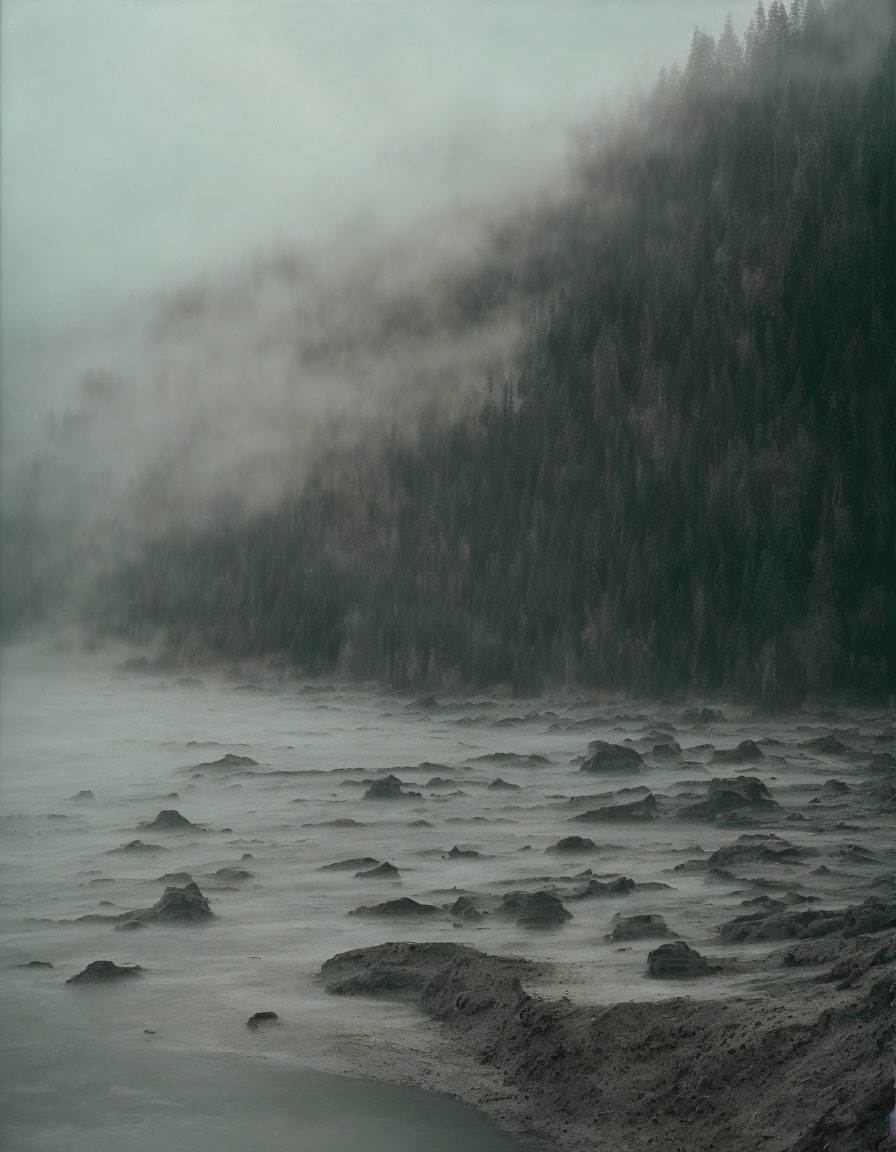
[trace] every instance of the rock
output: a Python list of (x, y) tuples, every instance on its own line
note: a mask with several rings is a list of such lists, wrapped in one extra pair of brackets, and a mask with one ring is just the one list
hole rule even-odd
[(440, 913), (441, 909), (434, 905), (424, 904), (407, 897), (403, 897), (371, 906), (363, 906), (350, 911), (348, 915), (365, 916), (428, 916)]
[(402, 783), (398, 778), (391, 774), (380, 780), (373, 781), (362, 797), (367, 800), (386, 800), (412, 798), (421, 799), (422, 795), (418, 792), (402, 792)]
[(184, 770), (191, 771), (195, 769), (248, 767), (258, 766), (258, 762), (250, 757), (236, 754), (228, 753), (215, 761), (211, 762), (204, 762), (190, 767)]
[(771, 799), (771, 795), (765, 783), (755, 776), (738, 775), (737, 777), (727, 778), (712, 778), (707, 787), (708, 796), (717, 791), (735, 792), (751, 803), (758, 804)]
[(707, 707), (691, 707), (684, 710), (679, 717), (679, 722), (686, 724), (707, 724), (723, 722), (725, 718), (723, 712), (720, 710)]
[(393, 879), (400, 879), (400, 872), (395, 866), (388, 862), (384, 862), (378, 866), (367, 870), (359, 871), (355, 873), (355, 878), (370, 878)]
[(248, 870), (232, 867), (222, 867), (214, 873), (216, 879), (226, 882), (236, 882), (254, 878), (255, 874)]
[(141, 822), (139, 827), (147, 831), (203, 831), (199, 827), (184, 817), (176, 810), (161, 810), (152, 822)]
[(803, 939), (823, 937), (841, 931), (845, 939), (896, 928), (896, 904), (872, 899), (860, 905), (841, 910), (810, 909), (798, 912), (762, 911), (724, 923), (718, 928), (722, 939), (734, 942), (745, 942), (794, 938)]
[(126, 930), (126, 924), (131, 921), (138, 921), (143, 925), (150, 923), (198, 923), (213, 917), (208, 901), (194, 882), (190, 882), (181, 887), (172, 886), (166, 887), (160, 899), (150, 908), (133, 910), (114, 917), (91, 916), (80, 917), (79, 920), (94, 920), (117, 921), (121, 930)]
[(86, 968), (66, 981), (67, 984), (80, 983), (102, 983), (114, 981), (122, 978), (140, 976), (144, 970), (138, 965), (126, 966), (119, 966), (110, 960), (98, 960), (88, 964)]
[(589, 743), (589, 750), (592, 754), (580, 765), (580, 771), (590, 773), (614, 773), (638, 771), (643, 763), (641, 755), (634, 749), (628, 746), (612, 744), (604, 741), (597, 740)]
[(459, 957), (480, 955), (464, 945), (445, 942), (409, 943), (388, 943), (369, 948), (356, 949), (336, 955), (322, 965), (321, 975), (329, 993), (337, 995), (383, 995), (391, 998), (416, 1000), (431, 981), (439, 979), (449, 964)]
[(82, 790), (70, 797), (71, 800), (84, 802), (93, 801), (96, 799), (92, 790)]
[(317, 870), (324, 871), (342, 871), (355, 870), (367, 868), (375, 866), (380, 862), (376, 859), (371, 857), (362, 857), (358, 858), (352, 858), (322, 866)]
[(675, 941), (662, 945), (647, 954), (647, 975), (654, 978), (675, 979), (695, 978), (712, 974), (721, 969), (710, 965), (699, 952), (691, 948), (683, 941)]
[(36, 960), (32, 960), (28, 962), (16, 966), (20, 968), (31, 969), (53, 969), (53, 963)]
[(653, 820), (658, 817), (657, 801), (651, 792), (641, 800), (632, 802), (601, 807), (597, 809), (587, 811), (571, 818), (571, 821), (592, 823), (603, 821), (630, 821)]
[(885, 752), (872, 758), (868, 765), (868, 771), (877, 774), (890, 775), (896, 773), (896, 757), (889, 753)]
[(189, 884), (195, 883), (194, 879), (190, 873), (181, 871), (177, 872), (167, 873), (157, 878), (157, 882), (167, 886), (184, 887)]
[(621, 917), (615, 925), (611, 935), (612, 940), (620, 941), (669, 936), (670, 932), (662, 916), (653, 914), (641, 914), (627, 917)]
[(456, 787), (456, 781), (450, 778), (444, 778), (440, 776), (435, 776), (428, 780), (426, 786), (434, 788), (452, 787)]
[(843, 795), (851, 792), (852, 790), (847, 784), (837, 779), (832, 778), (825, 781), (822, 789), (832, 795)]
[(116, 853), (166, 852), (168, 850), (162, 846), (154, 844), (147, 844), (138, 839), (122, 845), (118, 848), (110, 850), (109, 854)]
[(478, 921), (482, 919), (482, 914), (476, 907), (472, 898), (465, 895), (460, 897), (450, 906), (449, 911), (455, 920), (472, 921)]
[(562, 838), (554, 845), (550, 846), (546, 849), (546, 853), (576, 853), (596, 850), (597, 846), (594, 841), (589, 838), (574, 835)]
[(735, 749), (715, 750), (712, 758), (714, 763), (734, 763), (762, 759), (763, 753), (754, 741), (748, 739), (741, 742)]
[(818, 855), (818, 849), (797, 846), (770, 833), (743, 834), (733, 844), (724, 846), (711, 854), (706, 863), (709, 868), (725, 867), (731, 864), (758, 863), (795, 864), (805, 858)]
[[(582, 891), (576, 894), (577, 898), (600, 897), (608, 897), (626, 895), (635, 890), (638, 886), (635, 881), (627, 877), (621, 877), (609, 882), (603, 882), (596, 879), (590, 879)], [(668, 885), (661, 885), (661, 887), (668, 887)]]
[(115, 924), (115, 931), (132, 931), (142, 929), (146, 927), (146, 924), (142, 921), (138, 919), (128, 919)]
[(247, 1027), (253, 1030), (257, 1030), (259, 1025), (274, 1024), (278, 1024), (279, 1020), (278, 1013), (271, 1011), (261, 1011), (253, 1014), (247, 1021)]
[(480, 859), (480, 853), (472, 849), (464, 850), (455, 845), (447, 854), (447, 858), (452, 860), (465, 859)]
[(740, 790), (717, 787), (711, 789), (706, 800), (689, 805), (679, 811), (678, 816), (683, 819), (714, 819), (721, 815), (744, 809), (756, 810), (762, 808), (769, 810), (779, 807), (774, 800), (760, 798), (753, 801)]
[(499, 777), (492, 781), (488, 786), (488, 790), (496, 790), (517, 791), (521, 790), (519, 785), (505, 781)]
[(572, 914), (565, 908), (561, 900), (553, 894), (546, 891), (537, 891), (533, 893), (521, 892), (505, 893), (500, 910), (504, 913), (517, 914), (516, 924), (528, 927), (544, 927), (564, 923), (572, 918)]

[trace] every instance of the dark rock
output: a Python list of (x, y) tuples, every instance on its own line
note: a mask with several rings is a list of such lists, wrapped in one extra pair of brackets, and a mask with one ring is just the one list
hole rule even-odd
[(101, 983), (114, 981), (126, 977), (133, 977), (141, 975), (143, 970), (139, 965), (127, 966), (119, 966), (108, 960), (98, 960), (88, 964), (86, 968), (65, 982), (69, 984), (76, 983)]
[(126, 913), (117, 918), (121, 921), (132, 920), (139, 920), (144, 923), (162, 922), (167, 923), (198, 923), (214, 917), (206, 898), (194, 881), (181, 887), (167, 887), (158, 901), (150, 908)]
[(773, 809), (778, 807), (775, 801), (762, 799), (753, 800), (746, 796), (739, 790), (717, 787), (710, 790), (707, 799), (687, 806), (678, 812), (679, 817), (685, 819), (714, 819), (721, 815), (744, 809)]
[(191, 874), (183, 871), (164, 874), (157, 878), (157, 882), (169, 886), (182, 887), (195, 882)]
[(539, 927), (565, 923), (572, 918), (572, 914), (565, 908), (561, 900), (553, 894), (546, 891), (538, 891), (533, 893), (513, 892), (505, 894), (500, 911), (517, 915), (517, 924), (528, 927)]
[(878, 774), (883, 774), (888, 775), (896, 772), (896, 757), (889, 753), (885, 752), (872, 758), (868, 765), (868, 771)]
[(132, 931), (142, 929), (146, 927), (146, 924), (142, 921), (138, 919), (128, 919), (115, 924), (115, 931)]
[(410, 943), (388, 943), (369, 948), (356, 949), (336, 955), (322, 965), (321, 974), (329, 993), (337, 995), (364, 995), (416, 1000), (432, 980), (438, 980), (447, 966), (460, 957), (480, 955), (466, 946), (446, 942)]
[(818, 850), (797, 846), (770, 833), (741, 835), (733, 844), (722, 847), (713, 852), (706, 862), (709, 868), (724, 867), (730, 864), (759, 863), (794, 864), (805, 858), (818, 855)]
[(847, 784), (837, 779), (832, 778), (825, 781), (823, 786), (823, 790), (833, 795), (842, 795), (853, 791)]
[(754, 741), (748, 739), (741, 742), (735, 749), (721, 750), (715, 750), (712, 757), (713, 762), (724, 763), (734, 763), (755, 760), (764, 758), (762, 752)]
[(428, 780), (426, 786), (435, 788), (450, 787), (456, 786), (456, 782), (452, 779), (439, 776), (435, 776)]
[(20, 968), (33, 969), (53, 969), (53, 964), (49, 962), (33, 960), (26, 963), (16, 966)]
[(258, 762), (250, 757), (231, 753), (228, 753), (214, 762), (205, 762), (192, 766), (186, 770), (206, 768), (225, 768), (248, 767), (258, 766)]
[(359, 871), (355, 873), (355, 878), (367, 878), (400, 879), (400, 872), (395, 866), (388, 862), (385, 862), (371, 869)]
[(517, 791), (521, 790), (519, 785), (505, 781), (499, 777), (492, 781), (488, 786), (488, 790), (498, 790)]
[(650, 793), (641, 800), (628, 803), (605, 806), (594, 810), (590, 810), (571, 818), (571, 821), (591, 823), (603, 821), (631, 821), (652, 820), (658, 818), (658, 811), (655, 797)]
[(547, 853), (575, 853), (596, 850), (597, 847), (594, 841), (589, 838), (574, 835), (561, 838), (555, 845), (549, 846), (546, 850)]
[(792, 937), (800, 939), (817, 938), (841, 931), (845, 939), (882, 931), (896, 927), (896, 904), (872, 899), (860, 905), (834, 911), (813, 909), (796, 912), (758, 912), (750, 916), (739, 917), (720, 926), (719, 931), (723, 939), (734, 942), (745, 942), (784, 939)]
[[(577, 898), (625, 896), (640, 886), (635, 881), (627, 877), (620, 877), (610, 882), (603, 882), (596, 879), (589, 880), (585, 888), (576, 894)], [(666, 884), (661, 887), (668, 887)]]
[(641, 755), (633, 748), (597, 740), (589, 743), (589, 751), (591, 755), (580, 765), (580, 771), (590, 773), (615, 773), (637, 771), (643, 763)]
[(677, 979), (693, 978), (710, 975), (720, 969), (710, 965), (699, 952), (691, 948), (683, 941), (675, 941), (663, 945), (647, 954), (647, 975), (654, 978)]
[(149, 831), (203, 831), (176, 810), (161, 810), (152, 822), (141, 822), (140, 828)]
[(373, 781), (370, 786), (364, 794), (363, 798), (369, 800), (387, 800), (412, 798), (419, 799), (423, 798), (419, 792), (402, 792), (402, 783), (398, 778), (391, 774), (380, 780)]
[(256, 1031), (260, 1024), (279, 1023), (279, 1018), (277, 1013), (272, 1011), (261, 1011), (253, 1014), (247, 1021), (247, 1027)]
[(771, 795), (765, 783), (755, 776), (738, 775), (737, 777), (727, 778), (713, 778), (706, 787), (709, 795), (717, 791), (735, 792), (751, 803), (757, 804), (771, 799)]
[(70, 797), (72, 800), (86, 802), (95, 800), (95, 796), (92, 790), (82, 790)]
[(478, 921), (482, 919), (482, 914), (476, 907), (472, 898), (464, 895), (457, 898), (451, 906), (449, 910), (453, 918), (457, 920), (472, 921)]
[(349, 915), (366, 916), (428, 916), (440, 913), (441, 909), (434, 905), (424, 904), (407, 897), (403, 897), (371, 906), (363, 906), (349, 912)]
[(666, 760), (677, 759), (681, 754), (681, 749), (676, 741), (670, 739), (659, 743), (655, 744), (651, 754), (655, 759)]
[(226, 882), (236, 882), (254, 878), (254, 874), (250, 871), (243, 869), (232, 867), (222, 867), (213, 874), (218, 880)]
[(649, 938), (665, 937), (671, 934), (662, 916), (653, 914), (640, 914), (627, 917), (621, 917), (615, 925), (610, 937), (614, 940), (621, 941)]
[(317, 870), (326, 871), (358, 870), (375, 866), (379, 863), (375, 858), (367, 857), (354, 858), (337, 862), (322, 866)]
[(110, 853), (125, 853), (162, 852), (168, 851), (163, 846), (145, 843), (138, 839), (122, 845), (118, 848), (110, 850)]
[(466, 850), (462, 849), (455, 845), (447, 854), (447, 858), (452, 860), (465, 859), (480, 859), (480, 853), (472, 849)]

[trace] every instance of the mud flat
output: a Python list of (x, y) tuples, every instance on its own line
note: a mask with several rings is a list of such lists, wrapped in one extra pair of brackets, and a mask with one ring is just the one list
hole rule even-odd
[(550, 1146), (566, 1150), (660, 1149), (684, 1152), (767, 1149), (777, 1152), (855, 1152), (896, 1147), (886, 1128), (893, 1104), (894, 1034), (896, 1027), (896, 929), (850, 936), (842, 929), (826, 939), (804, 941), (750, 961), (757, 973), (757, 995), (715, 999), (676, 998), (660, 1002), (630, 1002), (598, 1007), (532, 995), (526, 987), (544, 975), (545, 966), (522, 959), (489, 955), (463, 945), (389, 943), (339, 954), (323, 964), (322, 978), (331, 993), (411, 1000), (450, 1035), (448, 1066), (439, 1085), (514, 1130), (541, 1137)]

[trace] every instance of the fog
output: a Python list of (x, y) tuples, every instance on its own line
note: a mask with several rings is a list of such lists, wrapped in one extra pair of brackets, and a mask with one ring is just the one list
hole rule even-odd
[[(1, 963), (4, 1005), (3, 1145), (9, 1149), (244, 1148), (253, 1131), (264, 1131), (266, 1147), (326, 1150), (465, 1146), (487, 1152), (516, 1146), (471, 1113), (331, 1077), (351, 1073), (439, 1088), (450, 1050), (410, 1006), (327, 994), (317, 975), (322, 962), (339, 950), (401, 939), (460, 941), (488, 952), (555, 961), (558, 967), (530, 990), (585, 1003), (663, 999), (681, 994), (680, 981), (645, 979), (646, 957), (657, 941), (611, 939), (619, 915), (662, 914), (672, 933), (715, 958), (735, 957), (733, 969), (688, 985), (688, 996), (749, 994), (768, 974), (745, 963), (769, 946), (724, 943), (715, 930), (758, 891), (801, 904), (822, 896), (826, 907), (856, 902), (893, 867), (892, 832), (878, 813), (867, 764), (892, 716), (860, 714), (759, 722), (733, 705), (703, 724), (670, 707), (557, 697), (518, 702), (500, 695), (413, 700), (342, 685), (289, 681), (270, 669), (179, 680), (146, 667), (125, 673), (115, 652), (96, 657), (32, 645), (5, 649), (2, 668), (3, 860), (7, 876)], [(808, 860), (738, 865), (739, 877), (707, 871), (707, 853), (734, 841), (738, 829), (674, 816), (674, 806), (700, 796), (719, 767), (713, 749), (729, 749), (756, 737), (764, 752), (748, 766), (782, 806), (768, 817)], [(148, 923), (139, 931), (117, 931), (114, 917), (152, 905), (181, 871), (188, 871), (210, 901), (214, 917), (205, 923)], [(500, 909), (505, 893), (546, 889), (559, 893), (573, 919), (535, 932)], [(651, 789), (666, 818), (658, 822), (575, 821), (595, 804), (627, 803)], [(582, 773), (580, 763), (594, 737), (640, 750), (639, 770)], [(103, 988), (64, 983), (99, 958), (143, 966), (143, 976)], [(354, 909), (406, 896), (436, 908), (421, 918), (351, 915)], [(324, 866), (359, 857), (396, 865), (397, 878), (357, 877), (366, 865), (327, 871)], [(402, 782), (403, 798), (365, 799), (368, 784), (393, 772)], [(591, 877), (605, 883), (621, 875), (639, 885), (625, 894), (582, 896)], [(140, 827), (171, 808), (195, 825), (180, 832)], [(565, 855), (550, 852), (560, 837), (586, 834), (597, 847)], [(463, 892), (483, 914), (461, 920), (447, 909)], [(245, 1023), (257, 1011), (275, 1011), (281, 1023), (252, 1032)], [(852, 796), (824, 787), (836, 775)]]
[[(520, 308), (445, 325), (443, 280), (471, 273), (489, 253), (494, 226), (564, 193), (583, 135), (622, 112), (633, 94), (651, 87), (661, 66), (685, 59), (695, 23), (717, 33), (730, 7), (742, 31), (752, 4), (682, 3), (447, 4), (143, 5), (12, 3), (4, 6), (2, 48), (2, 459), (6, 502), (21, 490), (15, 470), (43, 444), (47, 413), (111, 421), (74, 452), (93, 456), (100, 481), (69, 468), (62, 485), (82, 489), (80, 502), (114, 507), (149, 468), (184, 472), (172, 504), (197, 503), (223, 490), (260, 505), (292, 484), (324, 417), (403, 419), (435, 396), (452, 404), (506, 369), (519, 333)], [(395, 300), (429, 310), (425, 332), (388, 339)], [(83, 385), (98, 374), (105, 378), (104, 402)], [(113, 416), (106, 409), (113, 391), (120, 398)]]

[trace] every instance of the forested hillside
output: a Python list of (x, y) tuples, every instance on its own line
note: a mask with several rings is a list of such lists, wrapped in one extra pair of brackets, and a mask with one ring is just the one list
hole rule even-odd
[(461, 420), (432, 419), (320, 461), (302, 487), (262, 514), (220, 510), (200, 529), (165, 532), (94, 585), (85, 610), (95, 631), (141, 641), (159, 636), (186, 661), (279, 653), (306, 671), (376, 679), (400, 689), (508, 681), (523, 692), (551, 682), (644, 692), (733, 693), (777, 703), (839, 690), (884, 697), (896, 687), (896, 39), (878, 4), (797, 2), (759, 9), (743, 43), (727, 28), (718, 40), (697, 31), (686, 68), (663, 76), (645, 106), (583, 160), (575, 194), (496, 236), (490, 260), (458, 292), (469, 301), (523, 300), (528, 336), (513, 375), (483, 382), (481, 405)]

